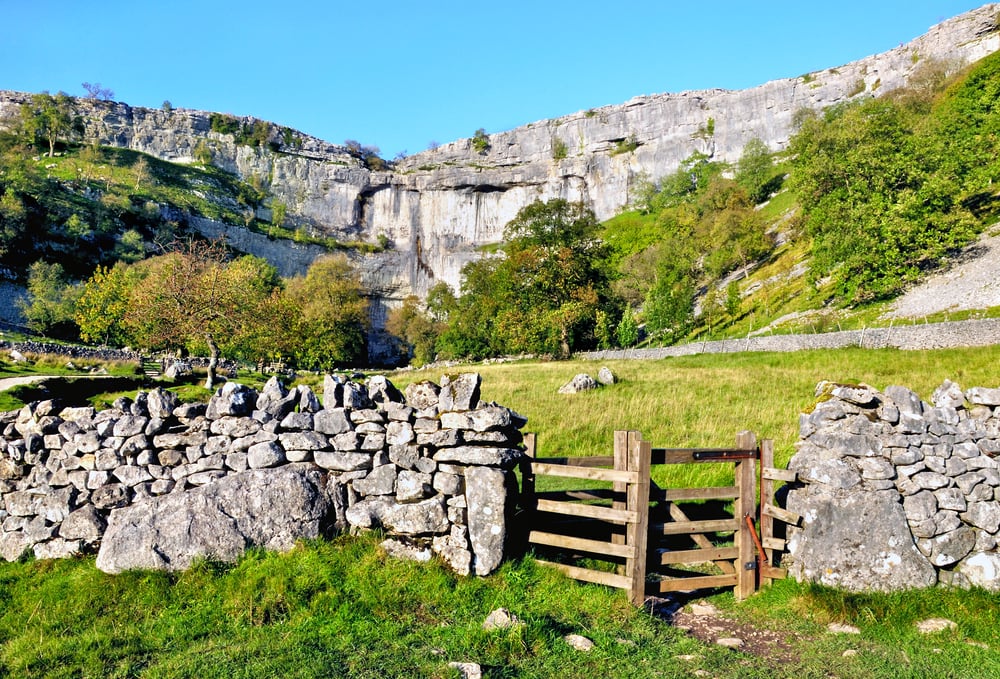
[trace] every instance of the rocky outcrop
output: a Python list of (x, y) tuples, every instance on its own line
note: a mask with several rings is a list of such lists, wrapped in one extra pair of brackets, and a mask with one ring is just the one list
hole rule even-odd
[(975, 388), (964, 391), (948, 380), (934, 392), (932, 405), (924, 402), (913, 392), (897, 385), (880, 392), (866, 386), (819, 384), (815, 409), (800, 418), (801, 440), (788, 468), (797, 472), (798, 482), (788, 493), (786, 507), (802, 517), (802, 526), (791, 529), (788, 541), (789, 572), (799, 579), (855, 591), (892, 591), (941, 583), (959, 586), (977, 585), (1000, 591), (998, 540), (1000, 536), (1000, 413), (1000, 390)]
[(445, 376), (440, 387), (428, 381), (409, 386), (404, 395), (380, 375), (361, 384), (336, 375), (325, 378), (322, 403), (307, 386), (288, 390), (274, 377), (261, 392), (229, 381), (205, 404), (180, 404), (170, 391), (140, 392), (135, 401), (120, 398), (112, 409), (64, 408), (49, 400), (0, 416), (0, 556), (11, 561), (30, 551), (38, 558), (52, 558), (99, 550), (98, 567), (113, 573), (132, 568), (184, 569), (199, 557), (231, 561), (250, 546), (287, 550), (300, 538), (313, 538), (341, 530), (380, 528), (388, 533), (387, 550), (423, 559), (437, 553), (459, 573), (485, 575), (496, 569), (505, 553), (509, 518), (517, 498), (511, 470), (520, 459), (522, 417), (502, 406), (479, 402), (480, 377), (476, 374)]

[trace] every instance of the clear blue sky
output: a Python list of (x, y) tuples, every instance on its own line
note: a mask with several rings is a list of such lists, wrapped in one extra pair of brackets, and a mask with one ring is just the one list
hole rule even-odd
[(165, 99), (180, 107), (256, 116), (338, 143), (351, 139), (381, 147), (383, 157), (424, 150), (432, 140), (442, 143), (469, 136), (479, 127), (493, 132), (602, 105), (620, 103), (636, 95), (718, 87), (739, 89), (838, 65), (897, 46), (925, 32), (932, 25), (985, 3), (958, 0), (724, 1), (533, 1), (477, 2), (304, 0), (223, 2), (209, 0), (0, 0), (0, 89), (84, 93), (81, 82), (99, 82), (115, 92), (117, 101), (158, 108)]

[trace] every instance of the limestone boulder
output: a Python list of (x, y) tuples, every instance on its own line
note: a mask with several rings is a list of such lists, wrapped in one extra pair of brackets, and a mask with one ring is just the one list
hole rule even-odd
[(558, 389), (558, 394), (573, 394), (593, 390), (598, 388), (598, 382), (588, 374), (582, 373), (575, 376), (571, 380)]
[(473, 556), (472, 570), (477, 575), (488, 575), (498, 567), (503, 557), (507, 534), (507, 494), (506, 490), (507, 476), (502, 470), (486, 467), (469, 467), (465, 473), (468, 525), (468, 538), (471, 545)]
[(938, 582), (935, 567), (915, 546), (899, 494), (894, 491), (853, 493), (818, 484), (811, 485), (788, 492), (787, 508), (803, 517), (801, 527), (790, 529), (788, 543), (789, 573), (799, 581), (816, 583), (855, 592), (892, 591), (931, 586)]
[(297, 540), (315, 538), (323, 534), (330, 505), (325, 483), (319, 471), (303, 465), (290, 465), (276, 469), (250, 470), (223, 478), (214, 483), (191, 490), (148, 499), (111, 512), (108, 524), (97, 559), (97, 567), (104, 572), (115, 573), (138, 568), (176, 570), (188, 568), (196, 559), (205, 558), (234, 561), (250, 546), (282, 551), (292, 548)]

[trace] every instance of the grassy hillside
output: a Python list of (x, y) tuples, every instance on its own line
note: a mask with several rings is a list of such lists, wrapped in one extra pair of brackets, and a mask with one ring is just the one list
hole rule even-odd
[[(945, 263), (996, 219), (998, 199), (995, 187), (998, 112), (995, 95), (1000, 87), (1000, 55), (992, 55), (962, 71), (942, 61), (919, 62), (908, 87), (874, 99), (858, 98), (820, 112), (800, 111), (798, 127), (784, 153), (768, 155), (761, 143), (748, 144), (740, 161), (730, 168), (696, 153), (675, 173), (640, 186), (634, 209), (605, 222), (603, 235), (614, 251), (613, 263), (621, 275), (617, 288), (649, 332), (648, 344), (741, 336), (764, 329), (770, 332), (818, 332), (888, 323), (880, 318), (895, 296)], [(694, 308), (663, 300), (683, 300), (690, 295)], [(694, 286), (676, 283), (687, 278)]]

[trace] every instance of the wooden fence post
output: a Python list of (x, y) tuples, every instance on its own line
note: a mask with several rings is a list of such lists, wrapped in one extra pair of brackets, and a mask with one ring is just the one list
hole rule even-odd
[[(739, 460), (735, 466), (735, 484), (738, 495), (734, 505), (734, 516), (737, 520), (739, 528), (735, 535), (735, 542), (738, 549), (737, 572), (737, 583), (733, 594), (737, 601), (745, 599), (755, 591), (757, 573), (756, 572), (755, 545), (746, 522), (746, 515), (756, 520), (756, 458)], [(744, 431), (737, 434), (736, 449), (756, 449), (756, 437), (754, 432)]]
[[(773, 439), (764, 439), (760, 445), (760, 494), (759, 503), (762, 508), (767, 504), (774, 504), (774, 482), (763, 474), (764, 468), (774, 468), (774, 450)], [(773, 550), (765, 544), (764, 549), (767, 563), (760, 564), (761, 571), (759, 580), (761, 585), (770, 585), (774, 580), (769, 575), (774, 558)], [(760, 515), (760, 536), (763, 541), (774, 534), (774, 518), (761, 510)]]
[[(613, 465), (614, 470), (629, 470), (629, 431), (617, 430), (614, 432)], [(613, 482), (613, 490), (615, 496), (612, 502), (613, 509), (625, 510), (627, 506), (627, 496), (628, 484), (621, 482)], [(614, 544), (626, 544), (625, 531), (620, 532), (615, 528), (610, 540)]]
[(527, 459), (523, 460), (520, 465), (521, 477), (521, 506), (530, 512), (534, 512), (537, 502), (535, 491), (535, 475), (531, 463), (535, 459), (537, 454), (536, 447), (537, 441), (535, 432), (524, 433), (523, 440), (525, 448), (524, 453)]
[(628, 431), (627, 436), (628, 470), (637, 472), (637, 482), (628, 484), (626, 495), (627, 499), (627, 509), (637, 513), (637, 522), (627, 524), (626, 533), (626, 542), (630, 555), (626, 561), (626, 576), (630, 581), (629, 596), (632, 603), (639, 607), (644, 606), (648, 532), (651, 444), (643, 440), (639, 431)]

